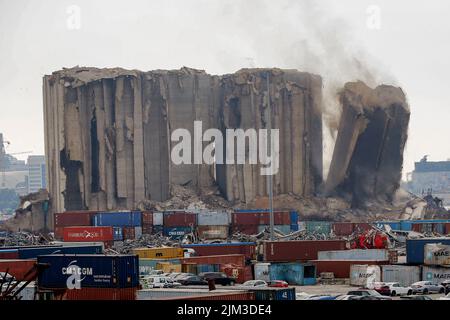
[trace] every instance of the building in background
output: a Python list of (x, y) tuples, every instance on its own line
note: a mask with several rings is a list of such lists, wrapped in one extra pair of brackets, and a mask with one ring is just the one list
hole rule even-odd
[(46, 181), (45, 156), (41, 155), (33, 155), (28, 157), (27, 161), (28, 171), (28, 193), (36, 192), (40, 189), (46, 188)]
[(446, 161), (428, 161), (425, 155), (419, 162), (415, 162), (415, 168), (413, 172), (408, 174), (408, 181), (407, 185), (409, 191), (419, 196), (425, 197), (429, 194), (442, 199), (445, 207), (450, 206), (450, 160)]

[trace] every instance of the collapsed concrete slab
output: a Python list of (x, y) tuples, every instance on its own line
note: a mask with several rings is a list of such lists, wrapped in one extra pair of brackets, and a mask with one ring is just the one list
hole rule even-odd
[(328, 195), (335, 194), (346, 197), (351, 199), (353, 207), (362, 207), (369, 201), (383, 201), (391, 203), (395, 192), (399, 187), (401, 176), (403, 160), (403, 153), (406, 142), (410, 112), (404, 93), (400, 88), (384, 85), (379, 86), (373, 90), (361, 82), (352, 82), (346, 84), (340, 95), (342, 106), (342, 113), (332, 160), (324, 191)]

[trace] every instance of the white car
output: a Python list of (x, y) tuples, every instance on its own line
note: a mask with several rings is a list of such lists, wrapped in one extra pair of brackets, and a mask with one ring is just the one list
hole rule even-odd
[(413, 294), (419, 293), (423, 294), (436, 293), (441, 293), (441, 294), (445, 292), (445, 288), (442, 285), (430, 282), (431, 281), (421, 281), (414, 283), (411, 285), (412, 291), (413, 289)]
[(181, 284), (177, 282), (173, 281), (173, 279), (169, 277), (159, 276), (147, 276), (149, 277), (144, 277), (141, 281), (142, 285), (144, 289), (153, 288), (171, 288), (181, 286)]
[(243, 283), (242, 286), (251, 287), (266, 287), (268, 286), (267, 282), (266, 282), (262, 280), (250, 280)]
[(405, 287), (401, 285), (397, 282), (386, 282), (385, 285), (389, 287), (391, 296), (411, 295), (413, 294), (413, 289), (410, 287)]
[(450, 294), (449, 292), (446, 296), (438, 298), (440, 299), (438, 300), (450, 300)]

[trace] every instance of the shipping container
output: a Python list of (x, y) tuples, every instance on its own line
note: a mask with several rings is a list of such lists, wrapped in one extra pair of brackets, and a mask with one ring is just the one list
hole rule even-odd
[(412, 231), (412, 224), (413, 224), (412, 222), (407, 220), (404, 220), (400, 222), (400, 230), (405, 231)]
[(142, 225), (148, 225), (152, 226), (153, 224), (153, 212), (149, 211), (143, 211), (142, 214)]
[(151, 271), (156, 270), (158, 263), (169, 263), (173, 265), (180, 265), (181, 261), (178, 259), (155, 259), (139, 258), (139, 273), (143, 275), (149, 274)]
[(133, 254), (134, 254), (138, 255), (140, 259), (144, 258), (151, 259), (166, 259), (181, 258), (184, 256), (184, 252), (183, 248), (167, 247), (155, 247), (153, 248), (135, 248), (132, 250)]
[(264, 261), (275, 261), (283, 262), (300, 261), (317, 260), (319, 251), (338, 250), (346, 250), (346, 240), (296, 240), (294, 241), (263, 241), (263, 253)]
[(163, 261), (159, 261), (161, 262), (157, 262), (155, 268), (157, 270), (161, 270), (165, 273), (180, 273), (182, 272), (182, 268), (181, 264), (175, 264)]
[(255, 280), (262, 280), (267, 282), (271, 281), (270, 271), (270, 267), (271, 263), (256, 263), (253, 265), (254, 271), (254, 276)]
[(220, 271), (228, 275), (226, 276), (232, 277), (236, 279), (236, 283), (242, 284), (243, 283), (250, 280), (253, 280), (253, 276), (251, 266), (249, 265), (243, 267), (241, 266), (225, 265), (221, 265), (220, 267)]
[(62, 240), (64, 235), (64, 227), (54, 227), (54, 235), (55, 239), (60, 240)]
[(421, 280), (421, 268), (418, 266), (394, 265), (381, 265), (382, 275), (382, 282), (399, 282), (400, 285), (405, 286), (409, 286), (413, 283), (417, 282)]
[(196, 214), (180, 211), (167, 211), (169, 212), (164, 212), (164, 216), (163, 221), (164, 227), (195, 227), (197, 218)]
[(350, 222), (336, 222), (332, 224), (332, 228), (333, 232), (336, 236), (347, 236), (352, 234), (354, 230), (354, 224)]
[(389, 250), (385, 249), (354, 249), (350, 250), (328, 251), (322, 251), (318, 252), (318, 260), (368, 260), (368, 261), (373, 260), (377, 260), (382, 261), (384, 260), (389, 261)]
[(79, 289), (66, 290), (62, 300), (136, 300), (138, 288), (94, 288), (87, 287)]
[(142, 228), (142, 234), (147, 235), (153, 234), (154, 230), (153, 232), (153, 225), (143, 225)]
[(36, 263), (36, 259), (6, 259), (4, 260), (0, 260), (0, 272), (7, 272), (11, 275), (15, 277), (17, 281), (34, 280), (29, 278), (27, 280), (25, 277), (29, 271), (33, 269)]
[[(269, 278), (269, 281), (278, 280), (282, 280), (287, 282), (292, 285), (314, 285), (316, 282), (316, 268), (314, 265), (294, 262), (289, 263), (271, 263), (267, 265), (257, 266), (255, 264), (255, 279), (264, 280), (264, 279), (258, 279), (259, 276), (266, 279)], [(266, 273), (268, 272), (268, 278)]]
[(290, 224), (293, 225), (297, 225), (298, 227), (299, 213), (297, 211), (290, 211)]
[(104, 249), (103, 243), (102, 245), (87, 245), (69, 246), (61, 247), (63, 246), (51, 247), (43, 247), (29, 248), (19, 249), (19, 259), (34, 259), (41, 255), (62, 254), (102, 254)]
[[(233, 214), (233, 221), (232, 219), (234, 225), (266, 225), (270, 224), (270, 214), (267, 210), (263, 211), (255, 212), (251, 210), (247, 211), (235, 211)], [(274, 211), (274, 224), (279, 225), (291, 225), (291, 213), (288, 211)]]
[(406, 239), (406, 258), (408, 264), (424, 264), (424, 245), (431, 243), (440, 243), (446, 245), (450, 245), (450, 238), (439, 238), (433, 238), (411, 239)]
[(196, 257), (182, 258), (181, 261), (183, 263), (210, 264), (231, 264), (239, 266), (244, 266), (245, 264), (245, 256), (240, 254), (232, 254), (228, 255), (224, 255), (204, 256)]
[(363, 233), (372, 229), (372, 226), (368, 223), (354, 223), (354, 232), (361, 233)]
[(255, 300), (263, 301), (282, 300), (296, 300), (295, 288), (293, 287), (289, 287), (291, 288), (253, 288), (249, 289), (249, 291), (254, 293), (255, 295)]
[(177, 227), (164, 227), (164, 231), (163, 234), (173, 239), (179, 239), (183, 237), (185, 235), (192, 232), (193, 231), (192, 227), (179, 226)]
[(120, 227), (113, 227), (113, 240), (116, 241), (123, 241), (123, 229)]
[(361, 265), (351, 265), (350, 270), (350, 285), (373, 289), (375, 282), (381, 282), (381, 270), (380, 266), (376, 265)]
[(170, 300), (215, 300), (226, 301), (230, 300), (237, 301), (235, 300), (244, 301), (255, 300), (255, 295), (253, 292), (231, 293), (216, 293), (212, 293), (207, 295), (190, 296), (175, 298), (170, 298)]
[(308, 234), (322, 234), (329, 235), (331, 231), (331, 223), (327, 221), (306, 221), (306, 230)]
[(61, 213), (54, 213), (54, 227), (80, 226), (88, 226), (92, 225), (93, 221), (92, 222), (93, 218), (98, 211), (69, 211)]
[(76, 274), (80, 276), (79, 283), (82, 288), (88, 287), (103, 288), (131, 288), (139, 286), (139, 263), (136, 255), (69, 255), (44, 255), (37, 258), (38, 263), (48, 263), (50, 266), (41, 273), (38, 278), (38, 283), (40, 288), (67, 288), (69, 284), (75, 284), (77, 280)]
[(434, 283), (438, 283), (439, 284), (446, 280), (450, 280), (450, 267), (427, 266), (423, 266), (422, 269), (422, 281), (430, 281)]
[(238, 225), (234, 224), (233, 226), (232, 224), (232, 233), (240, 233), (248, 235), (254, 235), (258, 233), (258, 225)]
[(127, 227), (137, 227), (142, 225), (142, 213), (139, 211), (125, 211), (123, 212), (100, 212), (94, 215), (93, 221), (95, 226), (106, 226)]
[(132, 240), (136, 239), (135, 231), (135, 227), (124, 227), (122, 228), (123, 238), (125, 240)]
[(137, 295), (137, 300), (160, 300), (185, 299), (191, 297), (197, 297), (201, 296), (206, 298), (213, 294), (216, 295), (226, 294), (235, 295), (239, 295), (249, 293), (245, 290), (234, 290), (217, 289), (212, 292), (207, 289), (199, 288), (195, 289), (177, 288), (165, 289), (154, 288), (152, 289), (148, 289), (138, 290)]
[[(291, 233), (291, 226), (289, 225), (274, 225), (274, 229), (275, 229), (286, 235)], [(269, 230), (270, 230), (270, 225), (259, 225), (258, 228), (258, 233), (263, 231), (264, 229)]]
[(153, 225), (156, 226), (163, 226), (164, 224), (164, 217), (163, 219), (164, 213), (162, 212), (154, 212), (153, 215)]
[(77, 241), (81, 242), (86, 241), (110, 241), (114, 240), (114, 232), (113, 227), (106, 227), (84, 226), (78, 227), (64, 227), (64, 238), (63, 236), (64, 241)]
[(197, 216), (198, 227), (199, 226), (229, 226), (229, 217), (228, 212), (224, 211), (218, 211), (216, 212), (199, 212)]
[(164, 228), (162, 225), (153, 225), (152, 235), (153, 234), (163, 234)]
[(445, 235), (445, 223), (434, 223), (433, 226), (433, 232), (438, 234)]
[(365, 261), (343, 260), (315, 260), (310, 262), (316, 266), (316, 271), (318, 275), (325, 272), (332, 272), (335, 278), (340, 279), (346, 279), (350, 278), (350, 269), (351, 265), (357, 264), (380, 265), (385, 265), (389, 264), (389, 261)]
[(375, 225), (378, 228), (384, 229), (384, 225), (388, 225), (392, 230), (401, 230), (401, 222), (399, 221), (379, 221), (381, 222), (376, 222)]
[(450, 223), (445, 223), (445, 235), (450, 235)]
[(256, 242), (237, 242), (235, 243), (225, 243), (203, 244), (185, 244), (181, 246), (184, 248), (189, 248), (194, 249), (197, 256), (219, 255), (236, 254), (243, 254), (246, 259), (256, 259)]
[(203, 240), (223, 239), (227, 239), (229, 235), (229, 226), (227, 225), (199, 225), (197, 228), (199, 238)]
[(135, 239), (140, 239), (142, 237), (143, 233), (143, 228), (139, 226), (137, 227), (135, 227)]
[(219, 272), (220, 270), (221, 265), (219, 263), (211, 264), (206, 263), (206, 264), (201, 263), (197, 263), (196, 268), (196, 274), (204, 273), (209, 272)]
[(424, 264), (429, 265), (431, 265), (450, 266), (450, 245), (444, 245), (436, 243), (431, 243), (433, 244), (426, 244), (424, 247)]
[(3, 259), (19, 259), (19, 254), (18, 249), (0, 249), (0, 260)]

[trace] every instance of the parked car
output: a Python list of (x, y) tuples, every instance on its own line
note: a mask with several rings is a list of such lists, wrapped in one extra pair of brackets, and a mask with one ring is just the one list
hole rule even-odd
[(413, 294), (422, 293), (420, 294), (437, 293), (444, 293), (445, 289), (443, 285), (433, 283), (429, 281), (420, 281), (412, 284), (411, 287), (413, 291)]
[(242, 286), (253, 287), (267, 287), (268, 285), (265, 281), (261, 280), (250, 280), (243, 283)]
[(415, 295), (411, 296), (404, 296), (400, 297), (403, 299), (410, 300), (431, 300), (433, 299), (428, 296), (424, 295), (416, 296), (418, 295)]
[(449, 292), (450, 294), (450, 280), (446, 280), (442, 282), (441, 285), (444, 286), (445, 290), (445, 292), (446, 296)]
[(233, 285), (236, 283), (236, 279), (231, 277), (228, 277), (225, 273), (221, 272), (204, 272), (206, 273), (201, 273), (198, 275), (207, 281), (210, 280), (214, 280), (216, 284), (224, 285), (225, 286), (229, 285)]
[(348, 292), (347, 295), (366, 296), (364, 297), (369, 296), (374, 297), (381, 300), (391, 300), (391, 298), (390, 297), (382, 296), (381, 294), (374, 290), (368, 289), (360, 289), (356, 290), (353, 290)]
[(181, 273), (179, 274), (173, 277), (175, 278), (172, 279), (177, 280), (188, 277), (193, 276), (195, 276), (195, 274), (191, 273)]
[(336, 296), (328, 295), (313, 295), (311, 296), (304, 300), (335, 300), (336, 298)]
[(177, 279), (177, 283), (178, 282), (182, 285), (206, 285), (209, 283), (201, 277), (195, 275), (193, 276), (188, 276), (183, 278)]
[(177, 282), (174, 282), (170, 277), (158, 276), (146, 276), (148, 277), (144, 277), (141, 281), (143, 288), (170, 288), (180, 286), (181, 284)]
[(151, 276), (162, 275), (164, 274), (163, 270), (153, 270), (151, 271), (150, 271), (149, 275)]
[(272, 280), (274, 281), (269, 281), (268, 284), (269, 287), (289, 287), (289, 285), (286, 281), (278, 280)]
[(400, 295), (400, 296), (405, 295), (412, 295), (413, 291), (411, 287), (406, 287), (402, 286), (397, 282), (387, 282), (386, 285), (387, 286), (389, 287), (390, 293), (391, 296), (395, 296)]
[(450, 293), (449, 293), (443, 297), (440, 297), (439, 300), (450, 300)]
[(374, 282), (374, 290), (381, 294), (382, 295), (389, 296), (391, 295), (391, 291), (389, 286), (384, 282)]
[(341, 295), (337, 296), (335, 300), (360, 300), (362, 296), (350, 295)]

